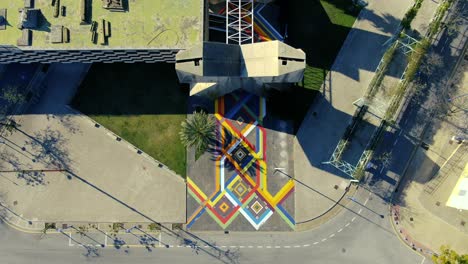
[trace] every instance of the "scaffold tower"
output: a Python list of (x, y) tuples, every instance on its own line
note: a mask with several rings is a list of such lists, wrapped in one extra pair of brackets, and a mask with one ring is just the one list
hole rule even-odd
[(237, 44), (239, 45), (243, 44), (254, 43), (254, 0), (226, 0), (226, 44)]

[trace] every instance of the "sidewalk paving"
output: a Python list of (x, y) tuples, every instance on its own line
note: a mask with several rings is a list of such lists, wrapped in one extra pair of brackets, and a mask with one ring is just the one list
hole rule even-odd
[[(300, 128), (294, 144), (295, 175), (296, 179), (305, 185), (298, 184), (296, 188), (296, 223), (306, 222), (316, 218), (328, 211), (337, 203), (344, 194), (350, 179), (329, 165), (322, 165), (323, 162), (328, 160), (354, 114), (355, 107), (352, 103), (363, 95), (374, 75), (374, 71), (369, 71), (362, 69), (356, 69), (356, 65), (365, 65), (365, 69), (375, 69), (385, 51), (384, 42), (389, 39), (396, 30), (401, 19), (413, 2), (409, 0), (400, 0), (396, 1), (372, 1), (361, 13), (350, 32), (325, 81), (322, 94), (311, 107)], [(362, 153), (355, 153), (356, 156)]]
[[(14, 132), (4, 137), (5, 143), (0, 146), (0, 153), (6, 158), (1, 161), (0, 190), (4, 203), (16, 216), (32, 221), (31, 226), (25, 221), (10, 219), (14, 223), (23, 228), (37, 230), (36, 223), (68, 221), (87, 222), (150, 222), (141, 213), (159, 222), (168, 223), (182, 223), (186, 221), (185, 202), (186, 185), (183, 179), (136, 151), (134, 147), (123, 140), (119, 141), (103, 127), (95, 127), (95, 123), (87, 117), (77, 114), (65, 105), (72, 97), (80, 78), (80, 65), (60, 65), (60, 67), (51, 67), (47, 82), (48, 88), (40, 101), (28, 109), (28, 113), (14, 117), (20, 127)], [(40, 170), (30, 173), (17, 173), (22, 170)]]

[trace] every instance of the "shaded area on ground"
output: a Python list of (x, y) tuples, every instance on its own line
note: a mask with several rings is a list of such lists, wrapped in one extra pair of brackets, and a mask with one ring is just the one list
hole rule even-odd
[(185, 148), (180, 141), (179, 137), (180, 123), (185, 120), (188, 91), (179, 85), (173, 64), (159, 63), (155, 64), (94, 64), (72, 102), (72, 106), (95, 120), (104, 126), (177, 172), (181, 176), (185, 177), (186, 173)]

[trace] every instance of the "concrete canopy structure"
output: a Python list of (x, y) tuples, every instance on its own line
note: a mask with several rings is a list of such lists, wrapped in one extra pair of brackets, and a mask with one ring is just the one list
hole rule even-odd
[(293, 83), (298, 82), (302, 79), (305, 67), (305, 54), (301, 49), (296, 49), (278, 41), (271, 41), (258, 43), (239, 45), (233, 45), (220, 43), (206, 42), (187, 50), (181, 51), (176, 55), (176, 68), (179, 79), (182, 83), (190, 83), (190, 95), (200, 94), (210, 97), (217, 97), (241, 88), (250, 92), (257, 93), (261, 93), (266, 87), (278, 88), (285, 83)]

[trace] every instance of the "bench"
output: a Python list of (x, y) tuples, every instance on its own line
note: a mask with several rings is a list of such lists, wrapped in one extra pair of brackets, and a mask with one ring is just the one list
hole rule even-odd
[(99, 34), (100, 32), (99, 36), (100, 42), (101, 45), (105, 45), (106, 43), (106, 25), (105, 27), (106, 21), (103, 19), (101, 19), (100, 27)]
[(60, 11), (60, 0), (56, 0), (54, 12), (54, 15), (52, 15), (56, 18), (59, 17)]
[(32, 35), (32, 31), (28, 29), (23, 29), (22, 31), (22, 35), (17, 41), (17, 46), (29, 46), (31, 45)]
[(79, 0), (81, 1), (80, 6), (80, 14), (81, 20), (80, 25), (83, 25), (88, 24), (87, 20), (87, 16), (86, 12), (87, 8), (87, 0)]
[(7, 19), (7, 9), (0, 9), (0, 30), (4, 30), (6, 29)]
[(69, 43), (70, 41), (70, 32), (68, 28), (64, 27), (63, 26), (62, 32), (63, 38), (63, 42), (65, 43)]

